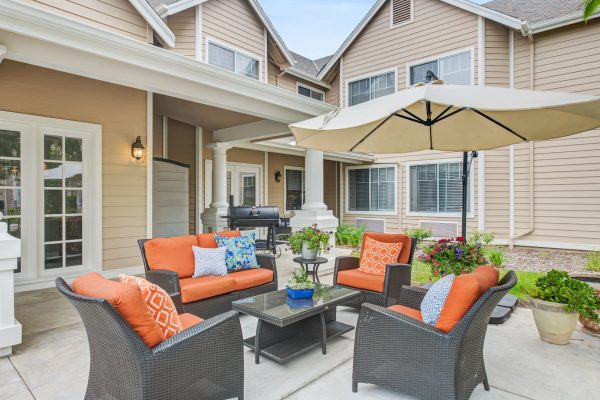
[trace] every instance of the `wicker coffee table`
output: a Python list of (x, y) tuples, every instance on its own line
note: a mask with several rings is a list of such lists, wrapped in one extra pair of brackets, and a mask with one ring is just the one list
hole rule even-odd
[(255, 351), (255, 361), (258, 365), (260, 354), (279, 363), (284, 363), (320, 345), (322, 349), (322, 353), (326, 355), (326, 347), (327, 341), (334, 337), (342, 335), (354, 329), (351, 325), (336, 321), (336, 306), (359, 297), (361, 292), (347, 288), (326, 286), (317, 284), (315, 295), (312, 299), (303, 299), (295, 300), (288, 298), (286, 289), (251, 297), (233, 302), (233, 309), (245, 314), (258, 318), (256, 336), (244, 340), (244, 345)]

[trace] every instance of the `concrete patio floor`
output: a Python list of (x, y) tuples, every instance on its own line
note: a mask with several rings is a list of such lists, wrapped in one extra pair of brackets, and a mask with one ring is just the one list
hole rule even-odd
[[(570, 344), (566, 346), (554, 346), (541, 341), (538, 336), (530, 310), (520, 308), (505, 325), (489, 327), (485, 348), (486, 365), (491, 386), (491, 392), (485, 392), (480, 384), (471, 398), (475, 400), (511, 399), (591, 399), (600, 397), (600, 339), (585, 333), (578, 328)], [(0, 360), (0, 399), (7, 400), (59, 400), (82, 399), (85, 391), (89, 364), (89, 352), (84, 328), (76, 311), (54, 288), (17, 294), (16, 300), (17, 317), (23, 326), (23, 343), (15, 347), (12, 356)], [(254, 365), (254, 354), (245, 350), (245, 395), (248, 400), (291, 399), (410, 399), (411, 397), (376, 386), (361, 384), (357, 394), (351, 393), (351, 380), (353, 345), (353, 331), (328, 343), (327, 355), (322, 355), (320, 349), (315, 349), (282, 366), (263, 357), (259, 365)], [(289, 255), (284, 255), (278, 262), (282, 287), (293, 267)], [(355, 325), (358, 315), (356, 311), (340, 306), (338, 320)], [(257, 320), (242, 315), (241, 320), (244, 337), (253, 336)], [(325, 267), (322, 281), (330, 284), (332, 277)]]

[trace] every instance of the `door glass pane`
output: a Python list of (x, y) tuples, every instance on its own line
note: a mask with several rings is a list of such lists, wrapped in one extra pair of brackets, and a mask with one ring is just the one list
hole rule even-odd
[(9, 157), (16, 158), (20, 157), (20, 132), (4, 130), (0, 130), (0, 157)]
[(61, 268), (63, 265), (63, 243), (57, 244), (46, 244), (44, 247), (45, 252), (44, 257), (44, 269), (50, 269)]
[(65, 190), (65, 214), (80, 214), (83, 212), (82, 201), (83, 195), (82, 197), (83, 192), (80, 190)]
[(304, 172), (301, 170), (285, 169), (286, 179), (285, 181), (286, 185), (286, 189), (285, 193), (286, 199), (286, 208), (288, 211), (293, 210), (300, 210), (303, 203), (303, 189), (304, 185), (303, 182)]
[[(19, 159), (21, 155), (21, 136), (19, 131), (0, 130), (0, 210), (4, 215), (4, 221), (8, 226), (8, 233), (17, 238), (21, 238), (21, 215), (22, 211), (21, 206), (21, 160)], [(21, 272), (21, 258), (18, 258), (15, 273)]]
[(63, 228), (63, 217), (45, 217), (44, 222), (45, 242), (55, 242), (63, 240), (62, 228)]
[(62, 161), (63, 157), (63, 150), (62, 137), (58, 136), (53, 136), (45, 135), (44, 140), (44, 160), (58, 160)]
[(71, 138), (67, 137), (65, 140), (65, 161), (73, 161), (82, 162), (82, 139), (78, 138)]
[(73, 266), (77, 266), (82, 264), (82, 242), (71, 242), (66, 244), (66, 267)]
[(44, 214), (63, 214), (62, 194), (62, 190), (44, 190)]
[(0, 188), (0, 211), (6, 216), (17, 216), (21, 215), (21, 189), (4, 188)]
[(82, 188), (82, 164), (76, 163), (66, 163), (64, 167), (65, 183), (65, 187), (76, 188)]
[(66, 218), (66, 240), (73, 240), (82, 239), (82, 216), (70, 216)]
[(240, 175), (240, 204), (244, 206), (256, 206), (256, 174), (244, 173)]
[(0, 186), (10, 186), (8, 187), (20, 186), (21, 182), (21, 168), (20, 161), (18, 160), (0, 159)]
[(44, 165), (44, 187), (62, 187), (63, 181), (62, 183), (63, 173), (63, 167), (62, 163), (58, 163), (46, 162)]

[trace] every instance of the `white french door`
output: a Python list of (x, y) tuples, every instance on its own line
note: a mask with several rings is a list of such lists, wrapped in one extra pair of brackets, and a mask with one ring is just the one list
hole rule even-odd
[(17, 283), (45, 280), (57, 276), (74, 276), (86, 271), (100, 269), (101, 205), (101, 166), (100, 162), (101, 134), (100, 126), (19, 114), (0, 112), (0, 211), (7, 216), (3, 220), (9, 224), (9, 233), (21, 238), (22, 256), (15, 271)]

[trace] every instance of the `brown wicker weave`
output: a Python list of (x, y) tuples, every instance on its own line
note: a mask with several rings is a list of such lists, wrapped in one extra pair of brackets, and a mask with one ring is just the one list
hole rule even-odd
[(75, 306), (81, 317), (87, 333), (90, 351), (90, 367), (87, 390), (85, 396), (86, 400), (110, 399), (115, 400), (161, 400), (168, 399), (189, 400), (206, 399), (217, 400), (233, 398), (244, 399), (244, 370), (242, 334), (238, 313), (233, 310), (191, 327), (152, 348), (147, 347), (140, 338), (106, 300), (76, 295), (62, 278), (56, 278), (56, 287)]
[[(483, 347), (488, 324), (492, 312), (503, 296), (518, 282), (515, 273), (510, 270), (497, 285), (484, 293), (455, 327), (448, 333), (443, 332), (430, 325), (383, 307), (363, 303), (356, 329), (352, 389), (356, 393), (359, 382), (386, 386), (422, 399), (433, 400), (464, 400), (469, 398), (473, 390), (479, 383), (483, 383), (485, 390), (490, 391), (483, 356)], [(405, 286), (401, 291), (398, 304), (418, 309), (427, 290)]]
[(334, 276), (334, 285), (359, 290), (361, 291), (361, 296), (353, 301), (344, 304), (344, 306), (359, 308), (364, 302), (384, 306), (396, 303), (403, 285), (411, 285), (411, 279), (412, 262), (417, 242), (416, 240), (411, 240), (411, 246), (409, 259), (407, 264), (396, 263), (388, 264), (386, 266), (384, 289), (383, 293), (353, 287), (340, 284), (337, 282), (338, 272), (348, 270), (359, 269), (359, 257), (343, 256), (337, 257), (335, 261)]
[(181, 297), (181, 291), (178, 276), (176, 272), (165, 270), (150, 269), (146, 256), (144, 245), (149, 239), (137, 240), (141, 251), (144, 266), (146, 279), (151, 282), (156, 284), (165, 290), (170, 295), (174, 302), (179, 313), (185, 312), (193, 314), (205, 319), (232, 310), (232, 302), (238, 300), (256, 295), (278, 290), (278, 281), (275, 257), (271, 254), (257, 254), (256, 257), (260, 268), (268, 269), (273, 271), (273, 281), (269, 283), (243, 290), (229, 293), (209, 298), (194, 302), (183, 304)]

